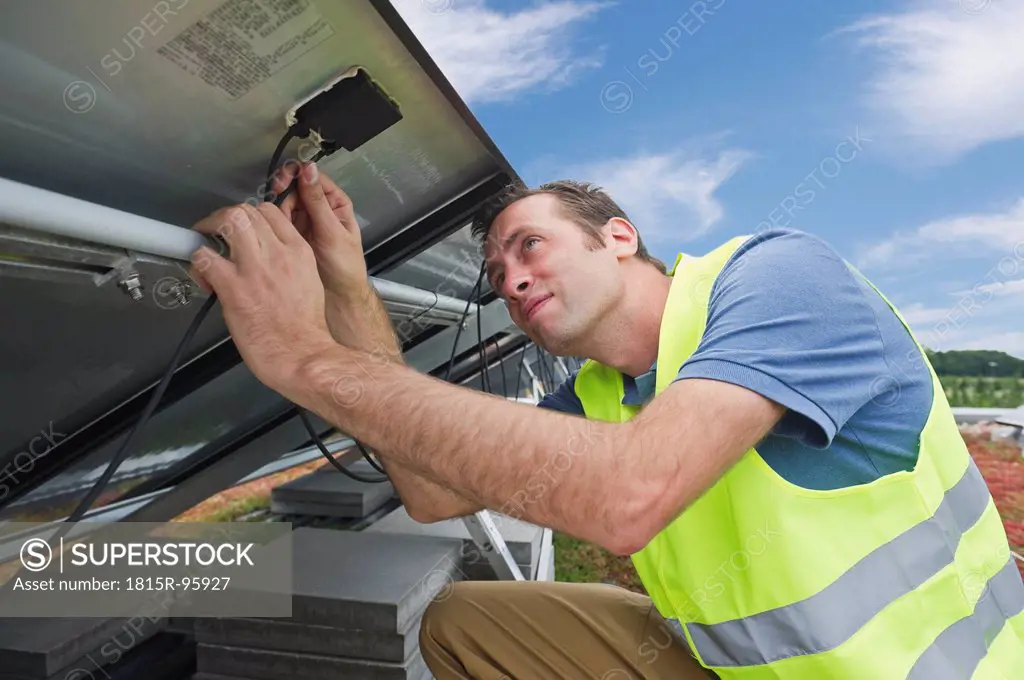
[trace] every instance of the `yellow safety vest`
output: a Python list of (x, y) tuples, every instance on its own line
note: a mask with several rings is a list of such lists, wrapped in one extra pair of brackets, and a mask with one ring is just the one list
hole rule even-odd
[[(1024, 588), (992, 497), (963, 441), (935, 372), (918, 344), (933, 381), (934, 401), (921, 435), (916, 469), (889, 474), (871, 483), (834, 490), (809, 490), (782, 479), (753, 449), (631, 559), (660, 614), (679, 621), (695, 658), (725, 679), (762, 680), (1024, 680)], [(679, 254), (670, 274), (674, 276), (662, 321), (656, 372), (656, 395), (669, 386), (686, 359), (696, 350), (705, 328), (711, 286), (730, 256), (748, 237), (737, 237), (701, 258)], [(622, 373), (590, 360), (579, 371), (574, 387), (588, 418), (612, 422), (627, 422), (639, 408), (623, 405)]]

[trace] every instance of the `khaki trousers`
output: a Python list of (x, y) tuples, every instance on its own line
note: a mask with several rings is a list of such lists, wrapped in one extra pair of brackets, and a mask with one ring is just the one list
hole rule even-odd
[(648, 597), (611, 585), (552, 582), (466, 581), (455, 584), (430, 604), (424, 614), (419, 637), (421, 652), (436, 680), (530, 680), (565, 679), (624, 680), (655, 679), (702, 680), (718, 677), (695, 662), (678, 630), (663, 619)]

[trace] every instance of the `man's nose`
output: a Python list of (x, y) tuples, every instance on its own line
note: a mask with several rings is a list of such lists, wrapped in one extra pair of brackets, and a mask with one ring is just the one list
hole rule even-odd
[(504, 293), (506, 297), (511, 300), (516, 300), (526, 295), (529, 289), (530, 282), (529, 277), (525, 274), (521, 274), (514, 276), (506, 276)]

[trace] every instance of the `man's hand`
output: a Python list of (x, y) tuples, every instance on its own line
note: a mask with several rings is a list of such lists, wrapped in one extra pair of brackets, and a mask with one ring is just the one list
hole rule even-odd
[(328, 331), (325, 318), (325, 292), (317, 271), (317, 261), (310, 246), (277, 206), (262, 202), (258, 208), (244, 204), (218, 210), (194, 226), (198, 232), (223, 237), (230, 249), (229, 260), (205, 246), (194, 253), (191, 274), (202, 286), (218, 295), (226, 323), (244, 361), (260, 381), (278, 392), (286, 392), (295, 376), (309, 359), (335, 344)]
[[(282, 203), (282, 209), (313, 249), (326, 293), (326, 314), (328, 327), (335, 341), (348, 347), (401, 360), (401, 350), (387, 311), (368, 278), (360, 231), (350, 198), (325, 174), (317, 172), (316, 165), (304, 166), (297, 192), (290, 194)], [(273, 184), (274, 191), (279, 193), (285, 190), (301, 167), (289, 162), (276, 173)]]
[(325, 289), (329, 293), (343, 297), (363, 297), (368, 291), (369, 285), (360, 229), (350, 198), (326, 174), (320, 173), (314, 162), (301, 166), (295, 163), (286, 163), (275, 175), (272, 185), (275, 194), (281, 194), (302, 169), (296, 192), (291, 193), (281, 204), (281, 211), (312, 248)]

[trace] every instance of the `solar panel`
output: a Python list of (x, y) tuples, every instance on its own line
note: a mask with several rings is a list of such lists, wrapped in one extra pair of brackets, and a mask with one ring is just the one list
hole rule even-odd
[[(0, 177), (186, 229), (218, 207), (261, 196), (268, 159), (285, 130), (287, 111), (351, 68), (360, 66), (400, 109), (402, 118), (355, 150), (339, 150), (318, 164), (352, 197), (361, 224), (368, 265), (374, 276), (457, 297), (466, 296), (475, 281), (474, 251), (464, 229), (471, 212), (516, 174), (389, 3), (379, 0), (170, 0), (150, 6), (127, 0), (86, 3), (62, 2), (8, 3), (0, 29), (0, 89)], [(134, 263), (142, 288), (137, 300), (117, 285), (116, 266), (126, 253), (79, 243), (26, 245), (18, 224), (0, 224), (0, 396), (0, 466), (9, 488), (0, 495), (0, 509), (48, 481), (50, 490), (82, 473), (84, 456), (111, 446), (135, 420), (199, 305), (182, 305), (174, 284), (186, 277), (180, 264), (153, 258)], [(207, 399), (205, 386), (240, 364), (217, 308), (201, 328), (165, 400), (166, 414), (155, 427), (182, 431)], [(250, 382), (239, 378), (218, 392), (218, 399), (258, 405)], [(246, 426), (253, 410), (223, 408), (214, 427), (219, 432)], [(430, 318), (414, 329), (428, 335), (449, 319)], [(205, 435), (165, 445), (179, 451), (210, 438)], [(308, 153), (298, 140), (285, 149), (284, 159)], [(137, 456), (161, 450), (156, 433)], [(55, 432), (51, 442), (39, 438), (44, 431)], [(396, 316), (413, 312), (399, 305)]]

